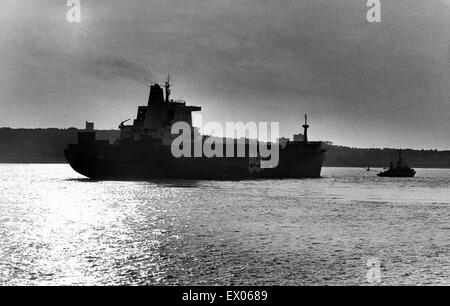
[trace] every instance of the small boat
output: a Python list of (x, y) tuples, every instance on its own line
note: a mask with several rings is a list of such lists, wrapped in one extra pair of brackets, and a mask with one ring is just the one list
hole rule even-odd
[(385, 171), (378, 174), (379, 177), (414, 177), (416, 173), (414, 169), (409, 167), (403, 160), (402, 155), (400, 150), (399, 155), (399, 159), (395, 167), (394, 167), (392, 162), (390, 162), (390, 166), (388, 170)]

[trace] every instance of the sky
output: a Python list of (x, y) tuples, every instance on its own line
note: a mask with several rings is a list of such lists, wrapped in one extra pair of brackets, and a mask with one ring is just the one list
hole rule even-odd
[(67, 11), (66, 0), (2, 0), (0, 4), (0, 125), (17, 128), (56, 127), (83, 127), (86, 120), (94, 121), (98, 129), (115, 129), (122, 120), (136, 117), (137, 106), (147, 104), (149, 83), (156, 81), (162, 83), (169, 72), (173, 80), (172, 98), (186, 100), (188, 104), (202, 106), (203, 121), (236, 122), (280, 122), (281, 136), (289, 137), (301, 131), (305, 112), (309, 115), (309, 138), (354, 147), (450, 149), (450, 0), (381, 0), (381, 23), (368, 23), (366, 19), (366, 0), (155, 0), (81, 0), (81, 23), (69, 23), (66, 18)]

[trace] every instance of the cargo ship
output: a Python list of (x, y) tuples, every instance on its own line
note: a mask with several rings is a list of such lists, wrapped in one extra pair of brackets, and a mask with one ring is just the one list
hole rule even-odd
[[(306, 115), (302, 134), (294, 135), (294, 140), (282, 138), (273, 143), (268, 146), (279, 145), (279, 150), (278, 164), (270, 168), (260, 167), (264, 159), (258, 152), (253, 157), (250, 153), (250, 138), (241, 143), (237, 138), (231, 141), (237, 152), (239, 144), (244, 144), (245, 156), (237, 157), (208, 157), (203, 154), (197, 157), (175, 157), (171, 149), (172, 142), (177, 135), (172, 134), (172, 125), (178, 122), (186, 123), (193, 130), (192, 137), (200, 138), (203, 143), (208, 136), (201, 135), (192, 123), (192, 113), (201, 111), (201, 107), (195, 106), (189, 106), (183, 101), (170, 99), (171, 85), (169, 80), (163, 85), (155, 84), (151, 86), (147, 106), (139, 106), (136, 118), (132, 125), (125, 125), (128, 120), (120, 123), (120, 137), (113, 143), (102, 140), (96, 140), (96, 135), (93, 123), (86, 123), (86, 130), (78, 132), (78, 143), (68, 145), (64, 152), (68, 163), (78, 173), (91, 179), (100, 180), (149, 180), (168, 179), (225, 180), (319, 178), (327, 149), (324, 142), (314, 142), (308, 141), (308, 125)], [(226, 139), (225, 143), (230, 144), (230, 139)]]

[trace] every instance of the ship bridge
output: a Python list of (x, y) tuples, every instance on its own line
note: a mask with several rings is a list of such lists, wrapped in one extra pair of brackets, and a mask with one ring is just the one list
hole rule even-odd
[(121, 132), (121, 139), (126, 139), (130, 138), (139, 139), (143, 136), (151, 136), (157, 138), (165, 138), (165, 136), (170, 131), (173, 124), (177, 122), (185, 122), (192, 127), (192, 112), (202, 111), (200, 106), (188, 106), (185, 101), (179, 100), (170, 100), (170, 84), (168, 80), (165, 85), (165, 97), (162, 87), (158, 84), (150, 85), (150, 92), (147, 106), (139, 106), (137, 116), (132, 126), (125, 126), (121, 124), (120, 128)]

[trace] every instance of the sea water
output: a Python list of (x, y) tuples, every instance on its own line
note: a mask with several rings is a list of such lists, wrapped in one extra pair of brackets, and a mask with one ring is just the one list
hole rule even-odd
[(378, 262), (380, 285), (450, 285), (450, 170), (418, 169), (415, 178), (380, 178), (376, 176), (378, 169), (368, 172), (360, 168), (323, 168), (322, 179), (232, 181), (162, 181), (142, 182), (92, 181), (77, 174), (67, 165), (12, 165), (2, 164), (0, 171), (0, 285), (362, 285), (375, 284), (369, 276), (371, 262)]

